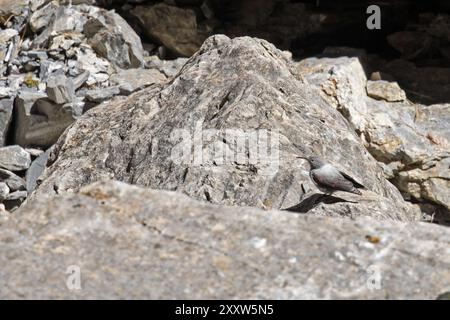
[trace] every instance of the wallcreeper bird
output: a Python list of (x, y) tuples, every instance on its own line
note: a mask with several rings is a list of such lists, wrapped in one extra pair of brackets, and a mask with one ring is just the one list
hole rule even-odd
[(296, 156), (299, 158), (307, 159), (311, 166), (310, 171), (310, 176), (314, 183), (321, 189), (331, 193), (338, 190), (352, 193), (360, 195), (363, 194), (356, 188), (364, 188), (364, 186), (359, 183), (349, 176), (343, 172), (338, 170), (332, 165), (326, 162), (319, 157), (315, 156), (308, 157)]

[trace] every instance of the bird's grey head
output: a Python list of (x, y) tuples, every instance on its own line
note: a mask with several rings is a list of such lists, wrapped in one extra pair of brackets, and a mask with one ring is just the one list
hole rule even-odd
[(326, 164), (324, 160), (323, 161), (320, 157), (314, 156), (312, 156), (307, 158), (309, 162), (311, 165), (312, 169), (317, 169), (325, 165)]

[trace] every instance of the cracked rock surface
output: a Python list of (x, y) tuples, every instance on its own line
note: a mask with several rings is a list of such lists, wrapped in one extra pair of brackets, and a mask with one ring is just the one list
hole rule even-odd
[[(445, 227), (423, 223), (406, 223), (376, 220), (366, 217), (355, 220), (305, 215), (284, 211), (265, 211), (258, 208), (217, 206), (196, 200), (175, 192), (147, 189), (115, 181), (105, 181), (84, 187), (78, 194), (64, 194), (52, 199), (43, 197), (25, 205), (8, 218), (2, 220), (0, 238), (0, 263), (3, 267), (0, 282), (0, 298), (73, 298), (216, 299), (311, 299), (344, 298), (367, 299), (434, 299), (450, 287), (450, 230)], [(68, 277), (66, 270), (75, 266), (81, 273), (81, 290), (69, 290), (66, 285)]]

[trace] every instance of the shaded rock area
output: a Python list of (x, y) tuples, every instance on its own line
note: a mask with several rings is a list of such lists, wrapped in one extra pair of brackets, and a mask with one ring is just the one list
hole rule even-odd
[(168, 48), (178, 54), (185, 56), (190, 56), (196, 52), (208, 35), (207, 29), (201, 30), (197, 24), (196, 12), (188, 8), (181, 8), (163, 3), (158, 3), (150, 6), (138, 6), (130, 11), (139, 21), (142, 25), (144, 31), (147, 35), (160, 41)]
[(379, 6), (382, 13), (382, 29), (372, 30), (367, 27), (367, 2), (356, 0), (335, 1), (331, 0), (249, 0), (149, 1), (104, 1), (107, 7), (114, 8), (127, 19), (144, 41), (144, 46), (161, 57), (189, 56), (199, 49), (202, 43), (208, 36), (220, 33), (230, 37), (251, 36), (268, 40), (278, 48), (291, 51), (296, 59), (320, 55), (329, 47), (348, 47), (368, 52), (366, 59), (375, 70), (394, 77), (393, 81), (397, 81), (412, 101), (424, 104), (436, 104), (450, 101), (450, 23), (450, 8), (447, 2), (442, 0), (428, 1), (398, 0), (372, 2)]
[[(206, 201), (230, 205), (248, 205), (270, 208), (287, 208), (299, 203), (308, 191), (317, 190), (308, 175), (308, 164), (299, 159), (294, 159), (296, 155), (315, 154), (324, 156), (345, 171), (350, 172), (368, 188), (367, 202), (379, 207), (380, 211), (367, 209), (361, 202), (328, 204), (337, 212), (350, 210), (354, 215), (369, 215), (402, 220), (413, 220), (418, 218), (416, 210), (404, 201), (393, 185), (384, 178), (382, 169), (353, 132), (342, 115), (331, 106), (304, 82), (296, 79), (289, 59), (267, 41), (246, 37), (231, 39), (222, 35), (209, 37), (198, 52), (184, 66), (181, 72), (166, 86), (155, 86), (141, 91), (124, 100), (111, 101), (106, 107), (91, 110), (68, 130), (55, 146), (51, 156), (51, 165), (46, 171), (35, 196), (76, 190), (87, 183), (108, 177), (157, 189), (176, 190)], [(382, 201), (392, 205), (381, 206)], [(347, 209), (338, 210), (344, 204)]]
[(372, 81), (369, 80), (366, 87), (368, 96), (377, 99), (381, 100), (385, 100), (389, 102), (395, 102), (402, 101), (406, 100), (406, 96), (404, 91), (399, 87), (398, 83), (385, 81), (384, 80)]
[[(2, 223), (0, 237), (0, 261), (3, 275), (0, 279), (0, 298), (94, 298), (107, 299), (120, 298), (143, 299), (263, 299), (435, 299), (450, 287), (450, 230), (445, 227), (422, 223), (404, 223), (361, 218), (355, 220), (302, 215), (290, 212), (266, 211), (254, 208), (217, 206), (197, 201), (175, 192), (151, 190), (112, 181), (85, 186), (78, 194), (65, 194), (52, 199), (44, 197), (26, 205)], [(66, 284), (69, 271), (75, 268), (81, 273), (80, 290), (69, 290)], [(33, 265), (33, 272), (29, 272), (29, 265)]]

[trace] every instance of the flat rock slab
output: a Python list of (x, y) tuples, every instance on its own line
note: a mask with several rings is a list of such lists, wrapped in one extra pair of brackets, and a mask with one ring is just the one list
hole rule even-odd
[[(0, 228), (0, 263), (2, 270), (0, 281), (0, 298), (75, 299), (330, 299), (434, 299), (450, 288), (450, 229), (432, 224), (379, 221), (369, 218), (347, 219), (297, 214), (285, 211), (268, 211), (246, 207), (242, 208), (219, 206), (197, 201), (176, 192), (147, 189), (118, 182), (108, 181), (84, 187), (79, 194), (64, 194), (52, 199), (43, 197), (28, 203), (17, 211)], [(76, 286), (74, 275), (80, 273), (80, 290), (73, 290)]]
[(22, 147), (15, 145), (14, 146), (0, 147), (0, 168), (6, 169), (12, 171), (19, 171), (28, 169), (31, 163), (31, 158), (29, 153), (25, 151)]

